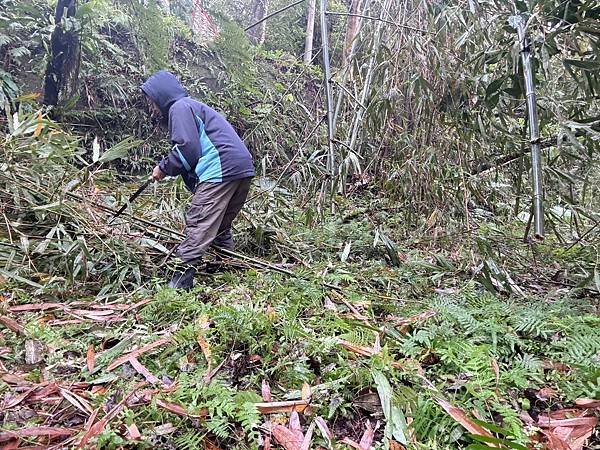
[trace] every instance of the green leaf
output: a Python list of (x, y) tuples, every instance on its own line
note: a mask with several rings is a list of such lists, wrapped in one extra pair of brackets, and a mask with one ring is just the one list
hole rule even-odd
[(600, 61), (588, 61), (572, 59), (566, 59), (563, 64), (591, 71), (595, 71), (600, 69)]
[(480, 442), (498, 444), (506, 448), (506, 447), (511, 448), (517, 450), (528, 450), (527, 447), (521, 445), (510, 441), (506, 439), (502, 439), (486, 436), (471, 434), (470, 436), (474, 439)]
[(374, 370), (372, 374), (375, 382), (382, 407), (386, 420), (385, 435), (387, 439), (393, 438), (400, 443), (407, 446), (407, 437), (408, 432), (406, 422), (403, 414), (399, 407), (393, 404), (393, 392), (390, 383), (382, 372)]
[(122, 158), (126, 157), (130, 149), (136, 147), (143, 142), (129, 137), (122, 141), (112, 147), (105, 152), (99, 157), (98, 162), (102, 163), (112, 161), (116, 159)]

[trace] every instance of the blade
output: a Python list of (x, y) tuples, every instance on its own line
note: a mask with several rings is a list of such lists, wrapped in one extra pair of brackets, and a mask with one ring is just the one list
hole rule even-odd
[(127, 202), (121, 206), (121, 208), (114, 214), (109, 223), (110, 223), (122, 214), (125, 210), (127, 206), (128, 205), (132, 204), (135, 200), (149, 185), (152, 181), (152, 178), (148, 178), (129, 198)]

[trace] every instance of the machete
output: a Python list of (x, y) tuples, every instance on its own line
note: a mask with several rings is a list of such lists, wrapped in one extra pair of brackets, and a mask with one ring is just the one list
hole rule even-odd
[(121, 207), (112, 217), (108, 223), (110, 224), (124, 212), (127, 206), (132, 204), (135, 200), (150, 184), (153, 180), (153, 178), (149, 177), (129, 198), (127, 202), (121, 206)]

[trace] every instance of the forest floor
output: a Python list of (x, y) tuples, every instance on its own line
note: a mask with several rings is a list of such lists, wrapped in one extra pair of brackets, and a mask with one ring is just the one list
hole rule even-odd
[[(297, 224), (287, 230), (289, 241), (280, 247), (299, 250), (286, 266), (294, 276), (254, 267), (227, 258), (197, 276), (197, 286), (190, 294), (166, 289), (162, 280), (152, 280), (143, 290), (99, 301), (81, 286), (57, 294), (37, 292), (9, 279), (0, 300), (0, 448), (149, 448), (172, 449), (286, 448), (432, 448), (528, 448), (573, 449), (592, 448), (600, 443), (596, 427), (600, 393), (600, 324), (598, 294), (591, 289), (575, 288), (564, 275), (581, 257), (581, 247), (558, 251), (556, 243), (524, 244), (515, 231), (483, 220), (472, 232), (445, 236), (436, 229), (410, 235), (381, 231), (401, 229), (393, 212), (372, 214), (367, 207), (313, 228)], [(271, 242), (270, 257), (278, 261), (278, 242)]]

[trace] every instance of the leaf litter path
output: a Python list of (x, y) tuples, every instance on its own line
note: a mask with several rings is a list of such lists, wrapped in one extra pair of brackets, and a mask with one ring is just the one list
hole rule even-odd
[[(77, 300), (68, 303), (46, 302), (16, 304), (12, 297), (4, 296), (0, 317), (0, 342), (13, 342), (14, 346), (0, 346), (0, 373), (4, 386), (0, 409), (4, 424), (9, 426), (0, 431), (0, 449), (34, 448), (95, 448), (100, 436), (112, 429), (126, 442), (142, 442), (149, 437), (144, 424), (133, 419), (123, 420), (123, 413), (147, 407), (190, 421), (194, 430), (202, 430), (202, 423), (212, 420), (209, 407), (194, 407), (170, 397), (180, 388), (178, 379), (155, 375), (140, 359), (148, 361), (169, 347), (177, 347), (181, 337), (177, 334), (183, 323), (153, 333), (140, 319), (139, 310), (152, 302), (149, 298), (130, 303), (111, 303), (99, 305)], [(383, 373), (373, 370), (373, 377), (378, 392), (371, 394), (376, 414), (359, 416), (353, 424), (354, 431), (332, 429), (329, 422), (315, 412), (314, 402), (320, 387), (304, 383), (295, 398), (274, 401), (269, 382), (263, 378), (260, 398), (255, 400), (252, 407), (265, 418), (253, 426), (260, 434), (259, 440), (265, 450), (277, 445), (287, 450), (307, 450), (315, 447), (315, 433), (325, 449), (341, 444), (361, 450), (367, 450), (382, 439), (394, 450), (401, 449), (417, 439), (409, 426), (413, 418), (404, 416), (393, 400), (392, 388)], [(572, 407), (553, 410), (534, 418), (522, 411), (523, 425), (535, 430), (532, 440), (552, 450), (580, 450), (596, 428), (600, 400), (580, 399)], [(480, 447), (504, 448), (505, 442), (473, 416), (471, 412), (455, 405), (429, 381), (419, 362), (410, 359), (388, 362), (395, 370), (411, 370), (440, 408), (480, 442)], [(362, 323), (374, 334), (373, 344), (365, 345), (336, 337), (335, 345), (358, 362), (382, 356), (381, 340), (386, 334), (385, 327), (373, 326), (359, 302), (353, 305), (335, 294), (325, 298), (325, 308), (341, 318)], [(231, 353), (215, 366), (212, 346), (206, 335), (212, 322), (205, 314), (196, 318), (193, 339), (205, 363), (202, 381), (208, 386), (221, 370), (228, 376), (235, 373), (239, 353)], [(405, 334), (436, 315), (435, 310), (425, 310), (408, 317), (387, 316), (387, 323), (399, 333)], [(168, 421), (161, 423), (157, 419), (151, 426), (153, 435), (177, 433), (177, 428)], [(217, 441), (206, 437), (203, 448), (218, 449)], [(269, 317), (276, 317), (278, 312), (268, 304), (264, 313)], [(50, 356), (64, 345), (60, 362)], [(96, 335), (95, 344), (84, 337)], [(511, 442), (510, 448), (527, 448)], [(72, 342), (67, 342), (64, 336), (72, 336)], [(197, 364), (193, 357), (187, 360)], [(543, 395), (553, 395), (550, 390)]]

